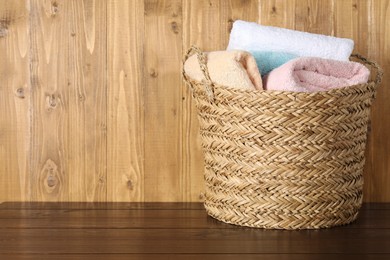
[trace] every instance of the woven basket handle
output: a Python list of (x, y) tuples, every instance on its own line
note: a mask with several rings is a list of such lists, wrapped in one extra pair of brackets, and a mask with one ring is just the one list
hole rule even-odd
[(214, 101), (213, 83), (210, 77), (210, 75), (207, 66), (207, 55), (203, 52), (196, 46), (192, 45), (187, 51), (184, 57), (183, 68), (183, 73), (185, 77), (184, 77), (186, 80), (186, 76), (184, 73), (184, 64), (189, 57), (194, 53), (197, 55), (198, 63), (199, 61), (200, 68), (204, 76), (205, 80), (203, 80), (204, 85), (206, 94), (210, 102)]
[(378, 87), (380, 83), (381, 85), (383, 74), (383, 70), (376, 62), (368, 60), (368, 59), (363, 56), (359, 54), (353, 54), (350, 56), (358, 58), (360, 60), (364, 63), (367, 64), (376, 69), (376, 74), (374, 82)]

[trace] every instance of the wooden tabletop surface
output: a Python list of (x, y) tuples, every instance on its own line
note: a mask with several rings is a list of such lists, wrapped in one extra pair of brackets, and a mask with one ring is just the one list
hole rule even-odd
[(225, 259), (346, 259), (390, 259), (390, 204), (364, 204), (357, 221), (349, 225), (321, 230), (302, 230), (298, 231), (268, 230), (240, 227), (223, 223), (207, 216), (202, 204), (196, 203), (10, 203), (0, 204), (0, 260), (17, 259), (106, 259), (110, 260), (123, 259)]

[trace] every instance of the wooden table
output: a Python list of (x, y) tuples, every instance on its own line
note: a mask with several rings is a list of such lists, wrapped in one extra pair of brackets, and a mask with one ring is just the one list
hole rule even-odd
[(221, 259), (225, 260), (236, 259), (366, 259), (390, 259), (390, 204), (364, 204), (358, 220), (350, 225), (328, 229), (292, 231), (245, 228), (222, 223), (207, 216), (202, 204), (196, 203), (2, 203), (0, 207), (0, 260), (19, 259), (54, 259), (103, 259), (107, 260), (126, 259)]

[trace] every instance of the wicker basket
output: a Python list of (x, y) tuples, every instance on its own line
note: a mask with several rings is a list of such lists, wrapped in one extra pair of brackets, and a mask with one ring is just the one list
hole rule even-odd
[(190, 87), (197, 106), (205, 163), (205, 176), (206, 186), (204, 204), (209, 215), (224, 222), (243, 226), (282, 229), (310, 229), (323, 228), (350, 223), (356, 219), (362, 202), (364, 156), (367, 137), (367, 129), (371, 104), (383, 74), (378, 65), (358, 55), (354, 55), (359, 61), (376, 69), (376, 78), (368, 83), (324, 92), (308, 93), (277, 91), (252, 91), (231, 88), (215, 84), (211, 81), (206, 64), (206, 57), (197, 47), (191, 47), (185, 56), (185, 60), (195, 52), (206, 80), (202, 82), (192, 80), (183, 72), (184, 79)]

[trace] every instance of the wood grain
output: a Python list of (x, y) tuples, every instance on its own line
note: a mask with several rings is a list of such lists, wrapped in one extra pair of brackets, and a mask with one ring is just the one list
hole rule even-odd
[(18, 200), (19, 201), (28, 199), (30, 190), (29, 185), (28, 151), (30, 147), (29, 137), (30, 117), (29, 113), (30, 101), (29, 59), (28, 18), (28, 11), (24, 1), (11, 1), (1, 0), (0, 3), (0, 201)]
[[(147, 229), (161, 228), (172, 229), (227, 229), (232, 228), (232, 225), (226, 224), (207, 216), (205, 209), (202, 207), (197, 208), (194, 206), (191, 208), (166, 206), (162, 205), (154, 208), (145, 208), (141, 206), (130, 206), (126, 207), (107, 204), (106, 207), (92, 208), (87, 207), (76, 209), (65, 208), (67, 205), (45, 208), (33, 207), (29, 209), (24, 208), (21, 210), (12, 205), (10, 209), (3, 207), (0, 222), (2, 226), (8, 229), (27, 228), (52, 229), (59, 228), (84, 229), (102, 229), (106, 228), (113, 229)], [(338, 227), (340, 229), (390, 229), (390, 209), (381, 209), (373, 210), (367, 207), (363, 207), (357, 220), (348, 226)]]
[(166, 1), (146, 0), (145, 5), (145, 13), (144, 74), (145, 82), (144, 86), (145, 122), (145, 178), (144, 189), (146, 201), (183, 201), (182, 191), (181, 146), (181, 120), (182, 112), (181, 105), (182, 91), (181, 87), (182, 83), (180, 71), (182, 54), (182, 14), (181, 1), (176, 0)]
[(108, 43), (107, 49), (108, 63), (108, 119), (107, 156), (107, 201), (144, 201), (144, 98), (143, 60), (144, 24), (144, 10), (143, 1), (125, 1), (108, 1), (107, 39)]
[(368, 57), (378, 62), (384, 70), (384, 77), (382, 81), (382, 85), (378, 90), (377, 97), (373, 105), (372, 110), (370, 144), (370, 152), (368, 158), (368, 166), (366, 171), (365, 178), (369, 180), (368, 192), (366, 194), (366, 201), (385, 202), (390, 200), (390, 190), (388, 189), (390, 181), (389, 168), (390, 170), (390, 162), (389, 158), (390, 152), (390, 141), (388, 137), (390, 122), (390, 103), (387, 101), (390, 96), (389, 84), (390, 76), (390, 22), (390, 1), (386, 0), (376, 1), (372, 0), (369, 5), (370, 19), (368, 26), (369, 37)]
[(120, 0), (99, 1), (95, 0), (0, 0), (0, 201), (200, 201), (204, 187), (203, 172), (203, 155), (201, 150), (196, 111), (191, 96), (180, 75), (184, 51), (194, 43), (206, 51), (226, 49), (233, 20), (257, 21), (262, 24), (351, 38), (355, 41), (355, 51), (379, 63), (386, 72), (372, 109), (372, 118), (366, 154), (364, 201), (390, 201), (389, 151), (390, 143), (387, 133), (390, 126), (390, 108), (388, 87), (390, 64), (389, 0), (268, 0), (211, 0), (207, 1), (187, 0), (136, 0), (132, 1)]
[(4, 229), (1, 234), (2, 242), (1, 253), (10, 254), (23, 251), (28, 254), (38, 254), (44, 252), (48, 254), (91, 254), (95, 253), (104, 254), (114, 253), (123, 254), (139, 253), (144, 254), (168, 254), (174, 252), (178, 254), (216, 254), (220, 253), (233, 254), (251, 253), (256, 254), (287, 254), (291, 253), (312, 254), (335, 254), (339, 253), (350, 254), (371, 254), (375, 253), (390, 254), (389, 242), (390, 238), (390, 229), (381, 230), (367, 229), (332, 229), (319, 231), (313, 230), (298, 232), (286, 232), (282, 230), (272, 230), (233, 228), (229, 229), (165, 229), (161, 228), (157, 229), (72, 229), (68, 228), (65, 233), (63, 229), (26, 229), (22, 232), (18, 229)]
[[(199, 134), (199, 125), (197, 117), (197, 112), (194, 101), (192, 97), (191, 90), (182, 82), (182, 96), (183, 122), (182, 129), (183, 137), (182, 141), (183, 151), (182, 159), (183, 171), (183, 186), (185, 199), (193, 201), (201, 200), (204, 189), (204, 171), (203, 154), (201, 148), (201, 140)], [(221, 1), (199, 1), (183, 0), (183, 51), (187, 50), (192, 45), (196, 45), (205, 50), (216, 50), (224, 48), (220, 35), (223, 28), (227, 28), (229, 22), (227, 17), (221, 18)], [(206, 26), (212, 23), (216, 26)]]
[(357, 5), (355, 0), (346, 0), (344, 1), (335, 1), (334, 4), (334, 28), (335, 36), (340, 37), (349, 38), (353, 38), (353, 34), (354, 30), (353, 29), (354, 13), (356, 13)]
[(310, 230), (290, 231), (247, 228), (226, 224), (207, 216), (200, 203), (30, 203), (12, 203), (3, 203), (0, 207), (0, 259), (126, 259), (165, 259), (330, 259), (389, 259), (390, 217), (390, 204), (364, 204), (357, 221), (349, 225), (320, 230)]
[(259, 23), (265, 25), (273, 26), (282, 27), (290, 29), (295, 29), (295, 15), (296, 5), (301, 3), (300, 2), (296, 3), (296, 1), (302, 1), (300, 0), (292, 0), (288, 1), (280, 0), (272, 0), (268, 1), (260, 1), (259, 6)]
[[(114, 202), (55, 202), (57, 203), (50, 202), (4, 202), (0, 204), (0, 210), (10, 210), (14, 209), (31, 210), (37, 209), (38, 210), (59, 210), (63, 209), (72, 210), (140, 210), (138, 209), (147, 210), (204, 210), (204, 205), (200, 202), (166, 202), (162, 203), (156, 202)], [(361, 210), (373, 211), (380, 210), (390, 210), (390, 203), (363, 203)]]
[(335, 36), (339, 37), (350, 38), (354, 40), (354, 52), (367, 56), (369, 43), (370, 31), (369, 26), (370, 22), (370, 18), (372, 14), (370, 10), (370, 1), (362, 0), (347, 0), (343, 1), (334, 1), (334, 28)]
[(157, 259), (162, 260), (175, 260), (179, 259), (186, 260), (196, 260), (200, 259), (205, 260), (234, 260), (238, 259), (243, 260), (251, 260), (260, 258), (263, 260), (326, 260), (330, 259), (341, 260), (354, 260), (358, 259), (381, 260), (388, 260), (389, 256), (388, 254), (316, 254), (239, 254), (179, 254), (172, 253), (164, 254), (141, 254), (135, 253), (137, 254), (52, 254), (48, 255), (38, 254), (34, 255), (34, 254), (27, 255), (21, 254), (4, 255), (7, 260), (11, 260), (15, 259), (20, 260), (26, 260), (37, 259), (38, 255), (40, 260), (49, 260), (56, 259), (60, 260), (64, 259), (69, 260), (84, 260), (88, 259), (95, 260), (104, 260), (108, 259), (113, 260), (125, 260), (132, 259), (153, 260)]
[[(183, 135), (182, 144), (182, 148), (183, 190), (185, 199), (191, 201), (197, 201), (201, 200), (204, 189), (204, 179), (203, 174), (204, 170), (203, 155), (201, 148), (201, 140), (199, 134), (199, 124), (197, 116), (197, 112), (194, 101), (192, 97), (191, 90), (183, 83), (181, 84), (182, 92), (182, 109), (183, 113), (182, 130)], [(203, 9), (200, 7), (203, 1), (196, 1), (183, 0), (183, 51), (187, 50), (192, 44), (204, 47), (205, 42), (216, 42), (216, 40), (213, 41), (203, 40), (208, 38), (204, 31), (202, 26), (204, 19), (210, 19), (206, 21), (210, 21), (211, 13), (209, 9), (213, 8), (213, 2), (211, 2)]]
[(295, 17), (295, 27), (294, 29), (308, 32), (329, 35), (334, 35), (333, 24), (334, 19), (333, 18), (333, 0), (323, 0), (319, 1), (313, 0), (296, 0)]
[(33, 151), (31, 155), (32, 183), (31, 200), (57, 201), (61, 200), (78, 201), (99, 201), (106, 200), (106, 69), (106, 44), (105, 27), (105, 4), (101, 1), (45, 1), (31, 0), (30, 5), (31, 68), (32, 96), (32, 118), (31, 139)]

